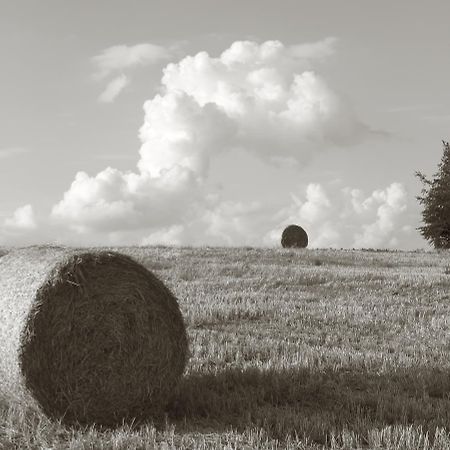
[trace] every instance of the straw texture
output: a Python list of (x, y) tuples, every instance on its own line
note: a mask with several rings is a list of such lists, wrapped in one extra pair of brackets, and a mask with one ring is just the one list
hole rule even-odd
[(167, 403), (185, 368), (188, 351), (187, 337), (183, 320), (176, 299), (163, 283), (144, 267), (127, 256), (107, 251), (79, 253), (73, 250), (50, 247), (34, 247), (10, 252), (0, 259), (0, 392), (7, 400), (31, 403), (42, 409), (49, 417), (60, 418), (67, 423), (114, 425), (128, 420), (145, 419), (160, 414)]
[(282, 247), (286, 248), (290, 248), (294, 247), (299, 248), (306, 248), (308, 244), (308, 236), (305, 230), (301, 227), (297, 225), (290, 225), (286, 227), (282, 234), (281, 243)]

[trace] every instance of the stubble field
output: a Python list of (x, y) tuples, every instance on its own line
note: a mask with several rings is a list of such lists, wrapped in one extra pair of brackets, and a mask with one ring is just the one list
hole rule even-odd
[(172, 290), (179, 300), (190, 339), (191, 356), (185, 376), (163, 419), (137, 427), (125, 426), (117, 430), (70, 429), (51, 422), (26, 406), (16, 407), (1, 402), (0, 448), (140, 449), (149, 448), (174, 449), (282, 449), (331, 448), (448, 449), (450, 443), (450, 252), (378, 252), (373, 251), (198, 248), (132, 247), (115, 249), (132, 256), (160, 277)]

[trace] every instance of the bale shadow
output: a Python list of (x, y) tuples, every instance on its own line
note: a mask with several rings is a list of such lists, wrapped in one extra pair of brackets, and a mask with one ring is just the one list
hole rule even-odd
[(232, 368), (213, 374), (192, 373), (184, 378), (174, 399), (167, 410), (168, 417), (179, 429), (218, 432), (231, 428), (241, 431), (251, 428), (263, 428), (271, 438), (284, 439), (289, 435), (305, 438), (324, 445), (329, 441), (330, 433), (339, 433), (344, 430), (354, 432), (365, 438), (371, 430), (392, 425), (419, 426), (432, 437), (437, 427), (450, 429), (450, 373), (441, 369), (433, 367), (401, 370), (386, 374), (377, 374), (372, 372), (340, 369), (336, 370), (316, 371), (301, 368), (278, 370), (262, 370), (254, 367), (244, 370)]

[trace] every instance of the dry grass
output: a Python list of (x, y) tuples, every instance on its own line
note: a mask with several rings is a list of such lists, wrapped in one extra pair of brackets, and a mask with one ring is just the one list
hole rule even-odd
[(444, 269), (450, 265), (450, 253), (308, 250), (293, 250), (154, 248), (125, 248), (121, 249), (154, 270), (179, 299), (191, 343), (192, 356), (185, 375), (166, 411), (166, 423), (106, 432), (95, 429), (75, 430), (42, 421), (42, 417), (22, 409), (12, 411), (5, 406), (0, 434), (5, 445), (57, 448), (121, 448), (202, 449), (225, 448), (248, 449), (365, 448), (438, 450), (450, 448), (450, 347), (448, 339), (450, 320), (450, 280)]

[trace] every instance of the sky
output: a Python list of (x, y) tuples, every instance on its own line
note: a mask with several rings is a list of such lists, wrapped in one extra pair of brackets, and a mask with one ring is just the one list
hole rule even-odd
[(0, 245), (26, 245), (49, 242), (70, 245), (156, 245), (279, 246), (282, 229), (293, 222), (307, 230), (311, 247), (416, 249), (429, 247), (416, 229), (421, 223), (421, 210), (416, 198), (422, 187), (413, 172), (418, 170), (432, 176), (442, 155), (442, 140), (450, 139), (450, 28), (447, 23), (450, 4), (443, 0), (362, 1), (358, 0), (327, 1), (279, 0), (214, 1), (76, 0), (18, 0), (0, 3), (0, 132)]

